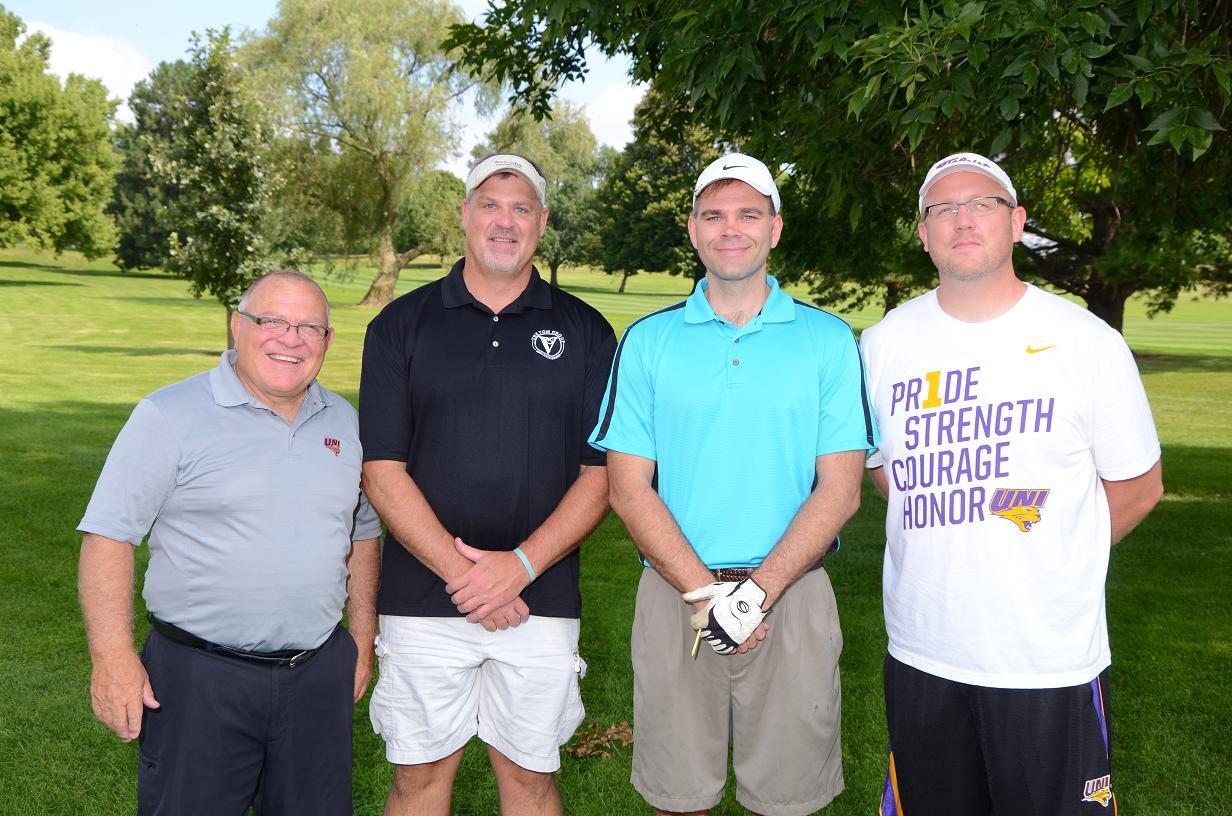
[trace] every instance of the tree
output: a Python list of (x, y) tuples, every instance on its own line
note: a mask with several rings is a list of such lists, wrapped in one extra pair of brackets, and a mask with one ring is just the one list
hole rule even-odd
[(0, 7), (0, 247), (22, 242), (57, 251), (76, 249), (92, 259), (110, 251), (116, 234), (104, 208), (111, 195), (116, 160), (111, 145), (110, 127), (115, 106), (100, 81), (72, 74), (62, 83), (48, 71), (51, 40), (37, 32), (22, 39), (26, 28), (19, 18)]
[(394, 235), (408, 182), (420, 168), (433, 166), (451, 144), (452, 128), (447, 117), (447, 106), (474, 84), (452, 68), (451, 54), (439, 46), (449, 26), (462, 20), (457, 7), (445, 0), (356, 0), (347, 4), (323, 0), (283, 0), (265, 35), (252, 43), (249, 56), (264, 76), (267, 94), (284, 96), (283, 123), (317, 149), (337, 155), (356, 176), (344, 212), (361, 221), (355, 226), (371, 237), (379, 258), (379, 270), (361, 304), (381, 306), (391, 300), (400, 269), (412, 256), (396, 250)]
[(452, 173), (442, 170), (432, 170), (412, 182), (401, 212), (395, 235), (395, 247), (401, 248), (398, 253), (410, 259), (426, 253), (438, 255), (444, 264), (447, 258), (459, 257), (465, 250), (465, 236), (461, 227), (460, 207), (465, 194), (465, 183)]
[(498, 152), (514, 152), (529, 157), (541, 168), (548, 183), (547, 199), (550, 215), (547, 228), (539, 243), (537, 254), (548, 265), (551, 284), (557, 284), (558, 270), (563, 263), (583, 263), (586, 259), (594, 220), (591, 209), (599, 162), (598, 144), (581, 107), (565, 102), (556, 102), (549, 119), (537, 120), (525, 111), (512, 109), (471, 153), (476, 159)]
[(661, 123), (673, 115), (670, 102), (652, 90), (637, 107), (634, 116), (634, 137), (610, 168), (596, 194), (595, 210), (599, 218), (597, 259), (610, 274), (622, 273), (619, 291), (624, 292), (628, 277), (640, 271), (684, 274), (697, 281), (704, 273), (687, 233), (687, 221), (692, 208), (692, 189), (698, 175), (720, 152), (713, 137), (701, 127), (689, 127), (679, 133), (660, 130)]
[[(1020, 272), (1086, 299), (1089, 308), (1119, 329), (1127, 296), (1142, 291), (1154, 309), (1167, 309), (1180, 292), (1197, 288), (1224, 295), (1232, 284), (1229, 225), (1232, 221), (1232, 146), (1225, 128), (1232, 96), (1232, 23), (1228, 6), (1191, 0), (1132, 0), (1022, 3), (1011, 0), (905, 6), (899, 3), (840, 0), (810, 4), (771, 0), (732, 11), (730, 4), (648, 0), (608, 8), (569, 0), (532, 0), (489, 10), (485, 27), (456, 27), (449, 44), (468, 46), (463, 60), (512, 85), (514, 97), (539, 112), (559, 82), (584, 72), (584, 44), (630, 55), (634, 77), (653, 81), (661, 93), (690, 101), (693, 114), (715, 132), (790, 170), (783, 192), (828, 239), (794, 247), (790, 256), (802, 276), (826, 290), (880, 286), (885, 276), (915, 286), (919, 265), (906, 256), (918, 182), (931, 161), (959, 149), (975, 149), (998, 158), (1016, 179), (1031, 218), (1017, 262)], [(871, 249), (865, 263), (853, 263), (852, 245)]]
[(147, 78), (137, 83), (128, 100), (135, 120), (133, 124), (118, 124), (115, 134), (115, 148), (121, 159), (114, 194), (106, 210), (114, 219), (118, 233), (115, 263), (123, 270), (155, 268), (165, 262), (169, 240), (168, 207), (178, 195), (177, 188), (157, 179), (152, 162), (150, 144), (168, 142), (181, 126), (187, 114), (187, 94), (193, 68), (182, 60), (160, 63)]
[(180, 191), (167, 208), (170, 231), (165, 268), (189, 279), (193, 296), (211, 293), (227, 308), (228, 347), (235, 345), (230, 332), (230, 315), (244, 290), (260, 275), (285, 262), (291, 252), (269, 233), (270, 207), (277, 182), (266, 169), (264, 151), (272, 136), (272, 126), (251, 92), (243, 83), (228, 28), (207, 31), (204, 39), (195, 35), (190, 51), (191, 75), (187, 78), (184, 101), (185, 118), (167, 139), (148, 138), (157, 183)]

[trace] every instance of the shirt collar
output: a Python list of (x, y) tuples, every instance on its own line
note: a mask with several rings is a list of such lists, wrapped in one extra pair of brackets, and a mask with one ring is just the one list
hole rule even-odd
[[(228, 349), (221, 354), (218, 366), (209, 373), (210, 384), (215, 403), (222, 407), (234, 407), (247, 404), (263, 408), (268, 408), (247, 391), (235, 372), (236, 350)], [(297, 415), (307, 416), (323, 407), (331, 405), (332, 401), (314, 378), (308, 387), (306, 396)]]
[[(783, 292), (774, 276), (767, 274), (766, 279), (770, 291), (759, 314), (749, 323), (767, 323), (788, 322), (794, 320), (796, 304), (788, 294)], [(719, 319), (705, 295), (709, 285), (708, 279), (703, 278), (686, 301), (684, 318), (687, 323), (703, 323)]]
[[(532, 266), (531, 275), (526, 287), (520, 295), (501, 312), (504, 313), (519, 313), (531, 308), (540, 309), (550, 309), (554, 306), (550, 285), (543, 281), (536, 268)], [(488, 308), (475, 299), (466, 286), (463, 275), (465, 257), (455, 263), (442, 282), (442, 299), (445, 308), (455, 308), (467, 305), (473, 305), (486, 311)]]

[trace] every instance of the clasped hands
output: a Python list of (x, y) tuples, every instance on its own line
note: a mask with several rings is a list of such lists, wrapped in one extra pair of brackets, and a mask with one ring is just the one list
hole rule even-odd
[(489, 632), (518, 626), (529, 618), (529, 607), (520, 597), (521, 591), (530, 584), (530, 576), (517, 555), (511, 551), (488, 551), (475, 548), (454, 537), (455, 550), (473, 564), (466, 572), (447, 583), (446, 590), (457, 608), (469, 622), (481, 624)]
[(766, 635), (768, 629), (764, 621), (766, 613), (762, 608), (768, 594), (751, 577), (738, 582), (715, 582), (682, 594), (683, 601), (700, 607), (690, 618), (691, 626), (720, 655), (742, 654), (754, 648)]

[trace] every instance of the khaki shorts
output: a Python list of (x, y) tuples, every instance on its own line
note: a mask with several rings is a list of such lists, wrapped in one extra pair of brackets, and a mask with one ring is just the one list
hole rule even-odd
[(731, 742), (738, 803), (765, 816), (802, 816), (822, 808), (843, 790), (840, 739), (840, 687), (838, 663), (842, 642), (834, 594), (824, 568), (804, 574), (780, 599), (767, 617), (768, 635), (754, 650), (743, 655), (720, 656), (703, 642), (695, 661), (689, 656), (695, 634), (688, 621), (692, 608), (653, 569), (645, 569), (639, 582), (632, 638), (634, 677), (634, 749), (632, 785), (652, 807), (667, 811), (706, 810), (721, 802), (727, 776), (728, 746)]

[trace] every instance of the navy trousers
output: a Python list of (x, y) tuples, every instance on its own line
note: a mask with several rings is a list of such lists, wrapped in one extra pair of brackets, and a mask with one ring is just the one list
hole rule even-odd
[(160, 708), (144, 711), (138, 766), (138, 812), (140, 816), (244, 816), (250, 807), (260, 816), (284, 814), (335, 816), (352, 813), (351, 789), (353, 692), (356, 646), (348, 632), (340, 626), (308, 662), (293, 667), (260, 665), (198, 650), (175, 642), (151, 630), (141, 655)]

